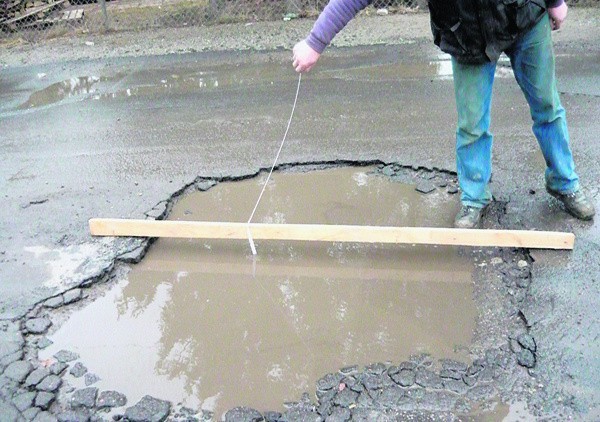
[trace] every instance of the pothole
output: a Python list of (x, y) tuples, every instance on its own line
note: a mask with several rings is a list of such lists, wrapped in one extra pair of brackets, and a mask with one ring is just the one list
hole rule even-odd
[[(221, 419), (232, 420), (297, 420), (405, 418), (500, 420), (509, 412), (510, 397), (521, 397), (535, 387), (536, 341), (527, 333), (532, 315), (525, 307), (531, 280), (530, 258), (523, 250), (495, 248), (483, 249), (404, 245), (378, 245), (265, 241), (257, 242), (258, 256), (253, 260), (247, 241), (149, 240), (123, 241), (117, 261), (102, 273), (83, 281), (79, 287), (40, 303), (14, 328), (16, 336), (24, 339), (25, 347), (0, 361), (7, 372), (21, 374), (14, 386), (28, 398), (32, 391), (43, 391), (48, 402), (41, 409), (68, 418), (74, 415), (136, 420), (171, 418), (175, 420)], [(339, 168), (346, 163), (282, 165), (270, 183), (253, 222), (425, 226), (449, 226), (459, 206), (455, 176), (442, 171), (388, 164)], [(234, 180), (199, 178), (147, 212), (147, 217), (186, 220), (247, 221), (265, 177), (243, 176)], [(498, 227), (504, 203), (496, 203), (486, 219), (486, 227)], [(48, 372), (52, 374), (45, 383), (37, 384)], [(26, 409), (33, 414), (41, 408)]]
[[(141, 263), (133, 267), (128, 277), (105, 295), (71, 317), (51, 338), (55, 343), (41, 354), (44, 359), (63, 349), (73, 350), (102, 379), (96, 386), (121, 391), (133, 402), (148, 394), (219, 413), (240, 404), (264, 410), (281, 410), (284, 402), (298, 399), (303, 392), (310, 391), (322, 375), (350, 365), (364, 365), (380, 361), (399, 362), (418, 352), (468, 362), (467, 350), (474, 331), (476, 310), (473, 300), (472, 274), (474, 269), (472, 258), (457, 248), (293, 242), (256, 242), (259, 253), (254, 264), (247, 242), (158, 239)], [(447, 182), (440, 180), (427, 195), (416, 191), (414, 185), (397, 182), (371, 168), (334, 168), (317, 171), (275, 173), (253, 221), (259, 222), (423, 226), (449, 226), (458, 205), (458, 198), (446, 192)], [(258, 178), (221, 183), (207, 191), (184, 196), (173, 208), (170, 220), (245, 221), (249, 216), (264, 180)]]

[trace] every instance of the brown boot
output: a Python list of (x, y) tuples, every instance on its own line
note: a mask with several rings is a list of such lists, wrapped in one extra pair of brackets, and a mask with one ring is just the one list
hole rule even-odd
[(591, 202), (581, 190), (578, 190), (574, 192), (564, 193), (558, 192), (546, 187), (548, 193), (562, 202), (567, 212), (579, 219), (584, 220), (592, 220), (595, 214), (595, 210), (594, 206)]

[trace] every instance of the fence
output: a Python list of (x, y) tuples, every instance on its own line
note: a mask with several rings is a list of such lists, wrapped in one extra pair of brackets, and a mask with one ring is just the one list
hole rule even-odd
[[(80, 0), (0, 0), (0, 39), (4, 38), (17, 37), (33, 43), (48, 38), (70, 34), (110, 31), (138, 30), (238, 22), (247, 22), (260, 20), (291, 19), (316, 16), (328, 0)], [(379, 13), (390, 13), (420, 10), (426, 9), (426, 0), (373, 0), (373, 8), (380, 9)], [(600, 6), (600, 0), (571, 0), (569, 4)]]

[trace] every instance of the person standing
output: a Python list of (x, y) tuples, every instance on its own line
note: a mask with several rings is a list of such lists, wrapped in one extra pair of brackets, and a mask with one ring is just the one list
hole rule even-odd
[[(571, 152), (565, 111), (561, 104), (556, 84), (554, 57), (550, 30), (559, 29), (565, 20), (568, 8), (564, 0), (428, 0), (434, 43), (443, 51), (451, 55), (458, 122), (456, 134), (456, 159), (462, 206), (454, 221), (454, 226), (460, 228), (475, 228), (479, 226), (485, 208), (493, 198), (490, 191), (492, 135), (489, 131), (493, 80), (498, 59), (503, 51), (510, 59), (515, 77), (528, 102), (533, 123), (533, 132), (537, 139), (547, 165), (545, 174), (546, 190), (561, 202), (569, 213), (582, 220), (591, 220), (595, 214), (594, 206), (581, 189)], [(357, 13), (369, 5), (370, 0), (331, 0), (318, 18), (307, 38), (297, 43), (293, 49), (293, 66), (297, 72), (307, 72), (311, 70), (326, 47)]]

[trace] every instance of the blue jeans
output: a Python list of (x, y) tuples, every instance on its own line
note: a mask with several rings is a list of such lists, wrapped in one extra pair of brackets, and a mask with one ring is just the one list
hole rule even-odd
[[(579, 179), (575, 171), (569, 140), (565, 111), (560, 102), (555, 79), (555, 63), (552, 48), (551, 31), (548, 17), (546, 15), (536, 26), (518, 38), (515, 42), (505, 53), (509, 56), (515, 77), (528, 102), (533, 122), (533, 132), (536, 136), (547, 165), (545, 176), (547, 188), (563, 193), (576, 191), (579, 187)], [(488, 186), (491, 175), (491, 154), (493, 135), (489, 132), (492, 92), (496, 63), (491, 62), (481, 65), (460, 64), (453, 57), (452, 62), (458, 121), (456, 139), (457, 169), (460, 187), (462, 191), (461, 200), (463, 204), (481, 208), (490, 202), (492, 197)]]

